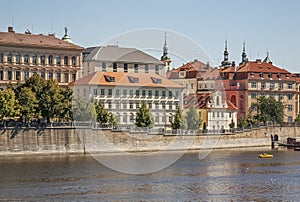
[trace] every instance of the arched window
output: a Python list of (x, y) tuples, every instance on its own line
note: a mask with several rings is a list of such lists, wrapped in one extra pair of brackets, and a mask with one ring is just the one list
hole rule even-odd
[(236, 96), (234, 95), (232, 95), (230, 100), (232, 104), (234, 104), (236, 107)]
[(40, 57), (40, 63), (44, 65), (45, 63), (45, 57), (46, 56), (42, 55)]
[(3, 62), (3, 54), (0, 50), (0, 62)]
[(216, 106), (219, 106), (220, 104), (219, 96), (217, 96), (216, 99)]
[(7, 58), (7, 62), (11, 63), (12, 61), (12, 54), (9, 52), (8, 51)]
[(65, 56), (64, 59), (64, 65), (68, 65), (68, 56)]
[(53, 65), (53, 56), (51, 54), (48, 58), (49, 65)]
[(72, 58), (72, 66), (76, 66), (76, 57), (74, 55)]
[(61, 65), (61, 58), (58, 54), (56, 57), (56, 63), (57, 65)]
[(37, 64), (37, 56), (38, 55), (34, 54), (32, 56), (32, 62), (33, 64)]
[(29, 63), (29, 56), (26, 52), (24, 55), (24, 63), (27, 64)]
[(20, 53), (17, 52), (15, 56), (16, 60), (16, 63), (19, 64), (20, 64)]
[(127, 123), (127, 114), (125, 113), (123, 113), (123, 123)]

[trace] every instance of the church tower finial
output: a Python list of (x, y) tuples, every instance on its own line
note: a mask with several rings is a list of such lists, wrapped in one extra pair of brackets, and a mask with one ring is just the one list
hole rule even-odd
[(229, 56), (228, 58), (229, 54), (229, 53), (227, 49), (228, 48), (227, 45), (227, 39), (225, 39), (225, 46), (224, 55), (224, 59), (221, 63), (221, 67), (222, 66), (226, 67), (231, 65), (231, 62), (229, 60)]
[(243, 47), (242, 58), (242, 62), (240, 63), (245, 63), (247, 60), (247, 55), (245, 49), (245, 40), (243, 43)]
[(169, 56), (168, 55), (167, 39), (167, 32), (165, 32), (163, 51), (163, 55), (161, 57), (161, 61), (164, 62), (167, 68), (167, 71), (170, 71), (171, 60)]
[(68, 29), (66, 26), (64, 29), (65, 33), (64, 37), (62, 37), (63, 42), (64, 41), (68, 41), (66, 42), (72, 43), (72, 41), (70, 37), (68, 35)]

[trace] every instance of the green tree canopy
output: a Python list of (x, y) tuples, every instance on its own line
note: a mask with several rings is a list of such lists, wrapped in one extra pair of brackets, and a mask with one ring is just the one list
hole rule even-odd
[(187, 129), (196, 130), (200, 127), (202, 121), (200, 120), (199, 115), (196, 110), (194, 106), (195, 105), (191, 105), (187, 112), (185, 117), (187, 126)]
[(185, 121), (183, 116), (182, 111), (180, 107), (180, 105), (177, 109), (176, 114), (175, 114), (173, 122), (170, 124), (172, 124), (172, 128), (175, 129), (184, 129), (185, 127)]
[(26, 87), (25, 87), (20, 90), (18, 99), (20, 108), (20, 113), (22, 117), (22, 119), (26, 122), (30, 121), (33, 117), (37, 115), (36, 111), (38, 106), (38, 101), (36, 97), (36, 95), (30, 88)]
[(14, 91), (11, 89), (9, 88), (3, 91), (0, 91), (0, 120), (3, 120), (4, 117), (12, 117), (19, 116), (19, 107), (18, 100), (16, 100)]
[(110, 115), (109, 111), (106, 109), (105, 109), (103, 104), (99, 101), (96, 102), (95, 110), (96, 114), (96, 118), (97, 122), (100, 122), (98, 123), (104, 124), (109, 123)]
[(285, 107), (283, 103), (279, 100), (278, 101), (273, 98), (274, 97), (268, 97), (262, 96), (258, 98), (256, 103), (252, 103), (250, 109), (250, 113), (255, 113), (254, 118), (259, 121), (263, 122), (264, 124), (269, 121), (271, 121), (274, 123), (283, 123), (284, 115), (284, 109)]
[(136, 120), (135, 125), (138, 127), (153, 127), (154, 123), (154, 120), (152, 114), (147, 106), (146, 101), (142, 101), (141, 106), (138, 110), (136, 114)]

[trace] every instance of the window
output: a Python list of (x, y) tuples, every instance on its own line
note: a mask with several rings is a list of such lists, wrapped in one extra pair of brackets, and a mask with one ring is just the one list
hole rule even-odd
[(120, 90), (118, 89), (116, 89), (115, 94), (117, 96), (121, 95), (120, 94)]
[(3, 80), (4, 79), (3, 74), (3, 70), (0, 70), (0, 80)]
[(125, 88), (123, 91), (123, 96), (127, 96), (127, 90)]
[(279, 90), (282, 90), (283, 88), (283, 83), (279, 83)]
[(112, 96), (112, 89), (108, 89), (108, 96)]
[(163, 101), (162, 105), (162, 109), (166, 109), (166, 105)]
[(138, 64), (134, 64), (134, 73), (138, 73)]
[(159, 108), (159, 103), (156, 102), (155, 105), (155, 109), (158, 110)]
[(24, 78), (25, 80), (29, 78), (29, 71), (27, 70), (25, 71), (24, 72)]
[(146, 95), (146, 91), (144, 90), (142, 90), (142, 96), (145, 97)]
[(51, 72), (49, 72), (49, 79), (53, 79), (53, 73)]
[(261, 95), (262, 97), (266, 97), (266, 93), (264, 92), (262, 92)]
[(61, 58), (58, 54), (56, 57), (56, 63), (57, 65), (61, 65)]
[(172, 110), (173, 108), (173, 107), (172, 103), (169, 103), (169, 110)]
[(74, 56), (73, 55), (71, 59), (72, 61), (72, 66), (76, 66), (76, 57)]
[(145, 68), (145, 73), (149, 73), (149, 67), (146, 63)]
[(288, 111), (291, 112), (292, 110), (292, 105), (290, 103), (288, 106)]
[(177, 91), (175, 91), (175, 95), (177, 99), (179, 96), (179, 92)]
[(136, 96), (139, 96), (140, 95), (139, 90), (136, 90), (135, 93)]
[(106, 72), (106, 63), (102, 62), (102, 72)]
[(170, 92), (167, 94), (169, 94), (169, 98), (173, 97), (172, 96), (172, 91), (168, 91)]
[(112, 104), (111, 101), (108, 101), (108, 108), (111, 109), (112, 108)]
[(130, 97), (133, 97), (133, 90), (131, 88), (129, 92)]
[(127, 74), (128, 70), (128, 64), (125, 63), (124, 66), (124, 72), (126, 72)]
[(159, 91), (157, 89), (155, 92), (155, 97), (158, 97), (159, 95)]
[(212, 112), (212, 117), (215, 117), (215, 112)]
[(16, 63), (19, 64), (20, 64), (20, 53), (17, 52), (15, 56), (16, 58)]
[(117, 72), (117, 63), (113, 63), (113, 72)]
[(158, 112), (155, 116), (155, 122), (158, 123), (159, 123), (159, 116)]
[(125, 112), (123, 115), (123, 123), (127, 123), (127, 114)]
[(283, 100), (284, 96), (283, 94), (279, 94), (279, 100)]
[(162, 122), (165, 123), (166, 121), (166, 114), (163, 114), (162, 118)]
[(256, 88), (256, 82), (251, 82), (251, 88)]
[(259, 75), (262, 79), (263, 77), (263, 73), (260, 73)]
[(266, 88), (266, 83), (264, 82), (261, 83), (261, 88), (264, 89)]
[(140, 108), (139, 103), (136, 103), (136, 109), (139, 109)]
[(152, 97), (152, 90), (149, 90), (148, 92), (148, 96), (151, 97)]
[(256, 93), (252, 92), (250, 93), (251, 99), (256, 99)]
[(130, 83), (139, 83), (139, 78), (130, 76), (128, 76), (128, 79)]
[(10, 70), (9, 69), (7, 73), (8, 75), (8, 80), (12, 80), (12, 71)]
[(72, 74), (72, 81), (74, 82), (76, 79), (76, 74)]
[(45, 63), (45, 57), (46, 56), (42, 55), (40, 57), (40, 63), (44, 65)]
[(48, 61), (49, 65), (53, 65), (53, 56), (51, 54), (48, 58)]
[(68, 73), (64, 73), (64, 80), (65, 82), (69, 82), (69, 74)]
[(115, 77), (104, 75), (106, 81), (109, 82), (115, 82)]
[(155, 65), (155, 73), (158, 74), (159, 74), (159, 66), (157, 65)]
[(120, 103), (118, 101), (115, 103), (116, 109), (118, 109), (120, 108)]
[(293, 94), (289, 93), (288, 96), (287, 94), (288, 100), (292, 100), (293, 98)]
[(288, 121), (289, 123), (293, 122), (292, 116), (288, 116)]
[(16, 80), (20, 81), (19, 80), (21, 79), (21, 75), (19, 70), (17, 70), (16, 73)]
[(274, 98), (275, 96), (275, 94), (274, 93), (270, 93), (270, 97)]
[(3, 54), (0, 50), (0, 62), (3, 62)]
[(56, 78), (57, 82), (61, 82), (61, 73), (58, 72), (56, 75)]
[(274, 89), (275, 84), (274, 83), (270, 83), (270, 89)]
[(123, 102), (123, 109), (127, 109), (127, 103), (125, 102)]
[(163, 81), (159, 78), (151, 77), (152, 82), (155, 84), (161, 84), (162, 82)]
[(45, 72), (41, 72), (41, 77), (45, 79)]
[(133, 109), (133, 102), (131, 100), (129, 104), (130, 109)]
[(169, 122), (172, 123), (173, 121), (173, 116), (170, 112), (169, 117)]
[(10, 63), (12, 62), (12, 54), (9, 52), (8, 51), (7, 58), (7, 62)]
[(97, 89), (94, 89), (94, 94), (96, 97), (97, 93)]
[(65, 56), (64, 59), (64, 65), (68, 65), (69, 64), (68, 61), (68, 56)]
[(162, 97), (165, 98), (166, 96), (166, 91), (163, 90), (162, 93)]
[(293, 84), (292, 83), (288, 83), (288, 89), (292, 89)]
[(24, 63), (27, 64), (29, 63), (29, 56), (26, 52), (24, 55)]
[(101, 89), (100, 91), (100, 95), (103, 96), (105, 95), (105, 89)]
[(151, 109), (152, 109), (152, 103), (150, 101), (148, 104), (148, 108)]

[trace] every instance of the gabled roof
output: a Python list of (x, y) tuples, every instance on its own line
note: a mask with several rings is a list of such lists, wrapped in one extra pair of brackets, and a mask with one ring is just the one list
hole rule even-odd
[(95, 47), (87, 48), (84, 52), (90, 52), (85, 59), (85, 61), (92, 61), (90, 60), (100, 61), (121, 62), (151, 64), (165, 64), (156, 58), (146, 53), (134, 48), (129, 48), (114, 46), (97, 46), (99, 47)]
[(144, 87), (152, 87), (175, 88), (183, 88), (182, 86), (157, 74), (132, 73), (116, 72), (95, 72), (74, 82), (74, 85), (94, 85), (121, 86)]
[(34, 48), (45, 48), (56, 49), (73, 50), (77, 50), (81, 51), (85, 49), (72, 43), (67, 42), (55, 37), (54, 35), (43, 35), (29, 34), (25, 34), (10, 32), (0, 32), (0, 46), (20, 46)]

